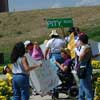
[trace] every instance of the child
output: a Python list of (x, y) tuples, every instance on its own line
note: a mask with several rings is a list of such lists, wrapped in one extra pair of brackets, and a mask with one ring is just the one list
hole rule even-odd
[(43, 60), (44, 58), (43, 52), (42, 51), (38, 43), (39, 42), (34, 42), (33, 50), (32, 57), (33, 59), (38, 60)]
[(5, 65), (3, 69), (3, 74), (6, 74), (7, 82), (8, 80), (8, 85), (11, 86), (12, 84), (12, 72), (11, 68), (7, 65)]

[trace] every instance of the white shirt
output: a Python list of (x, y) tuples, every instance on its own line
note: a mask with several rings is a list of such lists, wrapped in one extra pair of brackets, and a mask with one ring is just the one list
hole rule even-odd
[(87, 44), (82, 46), (81, 47), (80, 52), (76, 47), (75, 50), (76, 54), (79, 56), (83, 53), (86, 48), (90, 48), (91, 47)]
[[(65, 41), (69, 43), (70, 39), (70, 36), (66, 36), (68, 37), (65, 37)], [(79, 37), (78, 36), (74, 36), (74, 37), (75, 42), (76, 44), (79, 39)]]
[(63, 39), (57, 38), (53, 38), (49, 40), (46, 45), (46, 48), (50, 48), (52, 54), (53, 53), (59, 53), (61, 50), (61, 48), (65, 47), (65, 41)]
[(16, 62), (16, 63), (13, 64), (12, 71), (14, 74), (22, 73), (23, 74), (27, 74), (28, 76), (29, 73), (25, 71), (25, 70), (22, 63), (22, 58), (18, 58)]
[(84, 51), (86, 49), (91, 47), (87, 44), (82, 46), (81, 47), (80, 52), (80, 56)]

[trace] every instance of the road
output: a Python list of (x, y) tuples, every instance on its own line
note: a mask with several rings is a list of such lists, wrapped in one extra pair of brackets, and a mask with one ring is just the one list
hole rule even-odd
[[(42, 97), (39, 95), (36, 96), (32, 95), (30, 96), (30, 100), (52, 100), (51, 96), (47, 95), (47, 96)], [(59, 98), (58, 100), (78, 100), (76, 99), (71, 99), (67, 98), (67, 95), (63, 94), (61, 94), (60, 93)]]

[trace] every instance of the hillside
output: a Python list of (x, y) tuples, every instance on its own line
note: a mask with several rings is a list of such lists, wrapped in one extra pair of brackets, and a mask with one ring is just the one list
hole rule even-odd
[[(78, 26), (81, 30), (87, 33), (91, 38), (95, 40), (100, 41), (100, 34), (99, 36), (100, 30), (100, 6), (95, 6), (93, 7), (77, 7), (65, 8), (47, 9), (38, 10), (26, 11), (21, 12), (7, 13), (0, 13), (0, 52), (2, 52), (4, 53), (6, 57), (4, 58), (7, 60), (13, 46), (17, 41), (23, 41), (27, 39), (29, 39), (33, 41), (36, 40), (41, 42), (42, 41), (45, 39), (47, 39), (48, 33), (53, 29), (48, 29), (46, 23), (46, 19), (49, 18), (73, 18), (74, 24), (74, 26)], [(59, 32), (60, 34), (61, 30), (59, 29), (57, 29)], [(67, 32), (67, 28), (65, 28), (65, 32)]]

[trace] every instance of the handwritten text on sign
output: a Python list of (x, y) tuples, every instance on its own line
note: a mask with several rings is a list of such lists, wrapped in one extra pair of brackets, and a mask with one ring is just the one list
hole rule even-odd
[[(35, 88), (40, 94), (42, 96), (46, 95), (47, 93), (48, 92), (60, 84), (61, 84), (61, 82), (59, 78), (55, 72), (52, 67), (52, 65), (49, 60), (43, 60), (42, 62), (42, 66), (37, 68), (36, 69), (31, 71), (30, 74), (30, 79), (34, 89), (35, 86)], [(26, 54), (27, 59), (30, 66), (35, 65), (33, 64), (38, 64), (39, 62), (38, 61), (34, 61), (32, 57), (29, 56), (29, 54)]]

